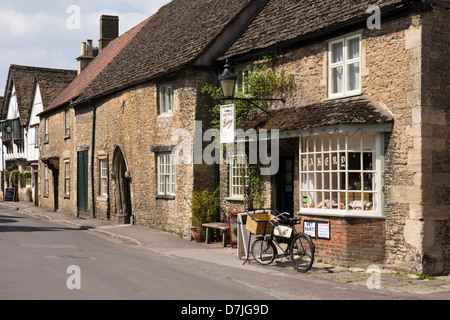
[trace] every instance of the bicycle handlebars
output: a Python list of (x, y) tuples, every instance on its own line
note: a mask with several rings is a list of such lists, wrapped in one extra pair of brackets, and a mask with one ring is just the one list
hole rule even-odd
[(276, 226), (280, 223), (283, 224), (291, 225), (299, 223), (301, 220), (301, 218), (289, 218), (290, 214), (286, 212), (285, 212), (278, 214), (278, 215), (268, 221), (273, 225)]

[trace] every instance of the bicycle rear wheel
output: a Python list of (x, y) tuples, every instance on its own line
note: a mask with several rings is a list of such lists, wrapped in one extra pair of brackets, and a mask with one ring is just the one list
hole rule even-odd
[(294, 267), (297, 271), (305, 273), (310, 269), (314, 261), (314, 246), (310, 238), (306, 234), (300, 233), (295, 236), (295, 237), (291, 242), (289, 246), (289, 251), (291, 258), (292, 264), (293, 262)]
[(256, 239), (252, 246), (252, 255), (255, 260), (259, 263), (265, 265), (267, 265), (273, 262), (276, 256), (277, 251), (275, 245), (267, 240), (262, 238)]

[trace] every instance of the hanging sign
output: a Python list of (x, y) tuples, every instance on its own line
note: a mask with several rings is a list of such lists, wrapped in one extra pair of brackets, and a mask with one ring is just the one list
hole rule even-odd
[(3, 128), (5, 133), (7, 134), (11, 134), (13, 132), (13, 128), (11, 124), (6, 124)]
[(236, 126), (235, 111), (235, 107), (234, 103), (229, 105), (224, 105), (220, 107), (220, 141), (222, 144), (227, 143), (235, 143), (235, 132)]

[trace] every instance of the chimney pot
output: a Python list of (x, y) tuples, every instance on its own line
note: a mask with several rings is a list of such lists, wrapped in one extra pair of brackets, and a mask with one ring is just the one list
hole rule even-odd
[(81, 56), (87, 55), (86, 54), (86, 42), (82, 42), (81, 45)]
[(87, 40), (87, 55), (90, 57), (94, 56), (93, 55), (93, 40)]

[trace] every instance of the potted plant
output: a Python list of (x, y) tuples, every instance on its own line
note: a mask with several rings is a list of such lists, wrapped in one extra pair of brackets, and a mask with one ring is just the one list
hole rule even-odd
[(26, 193), (28, 198), (31, 203), (32, 201), (32, 190), (31, 188), (27, 188)]
[(216, 220), (216, 216), (218, 212), (220, 207), (220, 203), (219, 198), (217, 195), (218, 189), (212, 193), (207, 190), (199, 191), (194, 191), (190, 204), (192, 216), (191, 217), (191, 221), (192, 225), (191, 230), (191, 234), (196, 242), (201, 242), (205, 241), (205, 231), (202, 226), (204, 223), (213, 222)]

